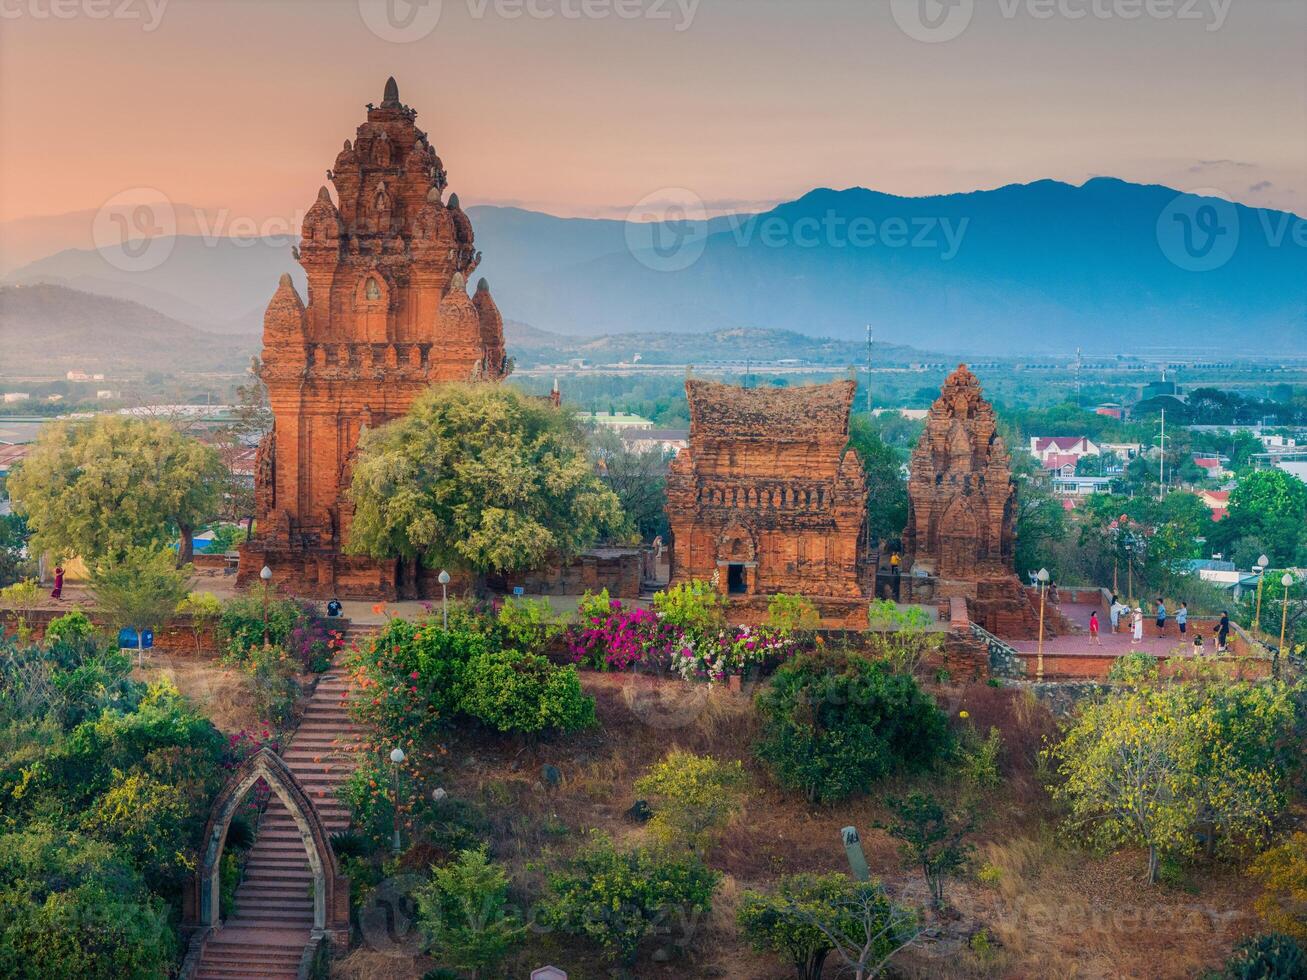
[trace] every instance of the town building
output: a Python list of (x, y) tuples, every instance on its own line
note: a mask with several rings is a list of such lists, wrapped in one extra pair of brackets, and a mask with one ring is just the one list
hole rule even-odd
[(739, 597), (798, 592), (812, 597), (858, 599), (863, 595), (858, 566), (865, 533), (866, 482), (858, 454), (848, 447), (850, 414), (857, 383), (848, 380), (813, 386), (750, 389), (692, 378), (685, 383), (691, 419), (689, 445), (672, 460), (667, 481), (667, 512), (672, 535), (671, 581), (714, 580), (722, 591)]
[(378, 561), (345, 554), (353, 510), (347, 494), (360, 433), (404, 414), (420, 394), (437, 382), (495, 381), (508, 374), (501, 317), (484, 279), (470, 296), (467, 284), (480, 261), (470, 220), (453, 194), (446, 196), (447, 175), (426, 134), (416, 126), (416, 111), (401, 103), (394, 79), (388, 80), (380, 106), (371, 105), (353, 140), (346, 140), (328, 175), (336, 194), (323, 187), (305, 217), (297, 257), (308, 278), (307, 304), (285, 274), (264, 314), (263, 373), (275, 422), (273, 432), (260, 444), (256, 468), (257, 536), (243, 547), (238, 580), (241, 585), (257, 582), (264, 565), (272, 569), (274, 583), (303, 596), (413, 597), (440, 592), (417, 562)]

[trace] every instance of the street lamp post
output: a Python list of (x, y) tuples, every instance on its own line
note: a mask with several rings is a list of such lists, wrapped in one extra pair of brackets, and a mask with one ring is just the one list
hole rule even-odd
[(1269, 564), (1269, 557), (1263, 553), (1256, 562), (1256, 570), (1258, 577), (1258, 585), (1256, 601), (1256, 612), (1253, 626), (1254, 636), (1260, 636), (1260, 616), (1262, 604), (1262, 590), (1265, 572)]
[(263, 621), (263, 645), (268, 647), (269, 641), (268, 610), (269, 588), (271, 579), (273, 574), (271, 568), (265, 564), (260, 573), (260, 578), (262, 582), (263, 588), (262, 617)]
[(1050, 579), (1050, 574), (1046, 568), (1041, 568), (1037, 574), (1040, 594), (1040, 608), (1039, 631), (1037, 653), (1037, 682), (1044, 682), (1044, 640), (1045, 606), (1047, 585)]
[(452, 578), (446, 570), (442, 570), (439, 574), (438, 581), (442, 589), (442, 621), (443, 627), (447, 632), (448, 628), (447, 587)]
[(397, 747), (390, 752), (390, 758), (392, 762), (393, 776), (393, 829), (392, 848), (394, 853), (398, 854), (401, 850), (399, 793), (399, 767), (404, 761), (406, 757), (402, 749)]
[(1281, 580), (1284, 590), (1282, 614), (1282, 625), (1280, 641), (1272, 664), (1273, 676), (1279, 678), (1280, 664), (1287, 652), (1286, 646), (1287, 630), (1287, 616), (1289, 600), (1289, 590), (1295, 580), (1291, 573), (1286, 572)]

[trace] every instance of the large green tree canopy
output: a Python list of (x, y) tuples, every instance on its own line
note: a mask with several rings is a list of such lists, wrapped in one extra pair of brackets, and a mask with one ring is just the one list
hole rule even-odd
[(479, 573), (517, 571), (537, 567), (551, 557), (570, 557), (602, 536), (627, 536), (630, 530), (615, 494), (600, 481), (589, 458), (585, 437), (571, 414), (505, 386), (444, 384), (424, 394), (404, 417), (362, 436), (350, 493), (355, 506), (349, 550), (375, 557), (420, 558), (429, 565), (451, 565)]
[(1307, 556), (1307, 484), (1293, 475), (1278, 469), (1268, 469), (1244, 474), (1231, 493), (1227, 518), (1218, 524), (1215, 537), (1219, 544), (1232, 550), (1235, 543), (1244, 538), (1254, 539), (1265, 548), (1273, 566), (1291, 565)]
[(133, 547), (160, 549), (175, 536), (180, 537), (182, 563), (190, 559), (193, 530), (216, 515), (228, 475), (216, 451), (161, 420), (104, 415), (85, 422), (57, 423), (44, 427), (32, 451), (10, 478), (9, 491), (19, 513), (26, 514), (33, 552), (59, 557), (80, 556), (90, 563), (119, 560)]

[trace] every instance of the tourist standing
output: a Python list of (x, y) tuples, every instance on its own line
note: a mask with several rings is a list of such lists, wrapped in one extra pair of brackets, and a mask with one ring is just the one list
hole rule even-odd
[(1201, 634), (1195, 634), (1193, 641), (1193, 652), (1195, 656), (1203, 656), (1205, 652), (1204, 643)]
[(1143, 632), (1143, 612), (1141, 606), (1136, 605), (1133, 611), (1132, 618), (1132, 645), (1137, 644), (1142, 640)]
[(1220, 620), (1215, 630), (1217, 637), (1217, 652), (1222, 653), (1226, 652), (1230, 627), (1228, 612), (1223, 610), (1221, 616)]
[(1166, 623), (1168, 614), (1163, 598), (1159, 596), (1156, 601), (1156, 623), (1159, 635), (1165, 635)]
[(54, 570), (54, 585), (51, 593), (51, 597), (56, 600), (61, 600), (65, 571), (62, 565), (57, 565)]
[(1188, 611), (1186, 602), (1181, 601), (1175, 617), (1180, 635), (1183, 636), (1187, 633), (1187, 623)]
[(1101, 646), (1101, 638), (1099, 634), (1099, 620), (1096, 610), (1091, 612), (1089, 623), (1090, 635), (1092, 644)]
[(1121, 612), (1122, 607), (1117, 596), (1113, 593), (1109, 609), (1110, 623), (1114, 634), (1118, 632)]

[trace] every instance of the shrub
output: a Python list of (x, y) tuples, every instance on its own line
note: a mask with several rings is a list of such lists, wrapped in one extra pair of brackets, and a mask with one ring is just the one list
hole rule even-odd
[(711, 910), (711, 899), (720, 878), (692, 855), (670, 856), (662, 852), (640, 848), (619, 851), (610, 840), (600, 837), (588, 844), (561, 869), (547, 874), (549, 892), (542, 904), (543, 923), (587, 939), (599, 946), (607, 955), (629, 965), (634, 964), (641, 942), (670, 920), (705, 915)]
[(90, 639), (94, 632), (94, 626), (85, 613), (78, 609), (75, 609), (52, 620), (47, 627), (45, 635), (46, 644), (65, 643), (77, 644)]
[(508, 907), (509, 882), (504, 869), (488, 860), (486, 850), (462, 850), (449, 864), (433, 868), (431, 880), (415, 890), (419, 925), (426, 937), (429, 949), (437, 960), (461, 970), (471, 971), (478, 979), (496, 972), (503, 961), (524, 939), (526, 930), (516, 913)]
[(458, 706), (457, 692), (461, 686), (467, 661), (494, 648), (488, 636), (461, 627), (442, 630), (440, 623), (428, 620), (415, 623), (393, 618), (382, 632), (353, 656), (350, 668), (360, 695), (351, 701), (351, 710), (357, 720), (375, 730), (383, 740), (414, 738), (421, 742), (432, 741), (440, 727), (454, 717)]
[(679, 652), (673, 655), (673, 668), (686, 680), (721, 682), (732, 676), (742, 676), (754, 670), (786, 661), (797, 653), (797, 645), (792, 635), (779, 633), (763, 628), (742, 626), (729, 630), (720, 630), (714, 635), (687, 636)]
[(741, 897), (737, 913), (737, 923), (755, 951), (772, 951), (791, 959), (801, 980), (821, 980), (825, 960), (834, 951), (846, 967), (858, 976), (877, 976), (881, 965), (915, 936), (915, 919), (910, 913), (893, 905), (878, 882), (857, 882), (842, 873), (820, 875), (802, 874), (782, 877), (774, 894), (747, 890)]
[(223, 606), (221, 600), (211, 592), (192, 591), (177, 605), (177, 614), (185, 616), (189, 616), (191, 627), (195, 640), (197, 653), (201, 652), (201, 639), (205, 632), (216, 627), (223, 614)]
[(964, 783), (972, 790), (983, 791), (997, 788), (1001, 783), (999, 760), (1003, 745), (1002, 733), (996, 726), (991, 726), (987, 737), (983, 738), (969, 722), (958, 740), (956, 748), (957, 768)]
[(804, 595), (776, 594), (768, 601), (766, 626), (771, 630), (784, 635), (806, 637), (821, 627), (821, 616), (815, 604)]
[(294, 716), (297, 699), (301, 690), (297, 677), (299, 664), (282, 649), (274, 646), (261, 647), (248, 650), (241, 666), (249, 679), (253, 696), (253, 705), (260, 719), (279, 727), (284, 727)]
[(1144, 652), (1131, 652), (1115, 660), (1109, 669), (1108, 680), (1125, 684), (1141, 684), (1155, 682), (1160, 675), (1159, 662), (1156, 657)]
[(895, 672), (914, 676), (926, 657), (939, 649), (942, 643), (942, 634), (929, 631), (933, 620), (929, 613), (917, 606), (901, 607), (889, 600), (873, 600), (868, 606), (869, 648), (886, 661)]
[(544, 657), (507, 650), (480, 654), (467, 663), (459, 691), (459, 708), (462, 712), (500, 732), (534, 734), (549, 730), (567, 732), (576, 731), (596, 724), (594, 700), (583, 693), (575, 667), (557, 667)]
[(690, 638), (706, 637), (719, 631), (725, 625), (725, 601), (720, 592), (708, 581), (692, 580), (677, 585), (655, 595), (653, 601), (654, 607), (660, 618)]
[[(449, 852), (478, 847), (488, 828), (484, 815), (469, 802), (450, 798), (437, 802), (432, 799), (432, 792), (439, 784), (436, 780), (439, 774), (410, 744), (405, 750), (410, 754), (399, 768), (400, 823), (403, 840), (412, 841), (419, 835), (430, 846)], [(394, 830), (394, 767), (388, 758), (363, 757), (338, 791), (338, 797), (351, 809), (351, 824), (369, 852), (389, 848)]]
[(898, 841), (905, 865), (920, 868), (928, 886), (934, 906), (944, 908), (944, 881), (964, 867), (972, 849), (962, 838), (973, 828), (970, 819), (946, 811), (932, 795), (915, 792), (902, 799), (891, 797), (887, 802), (895, 818), (893, 822), (880, 828)]
[(663, 669), (672, 662), (673, 654), (684, 646), (681, 632), (648, 610), (636, 607), (626, 610), (620, 600), (611, 600), (602, 609), (597, 603), (583, 602), (581, 621), (569, 631), (568, 647), (573, 659), (598, 670), (612, 669), (620, 671), (640, 666)]
[(868, 790), (875, 781), (894, 772), (919, 770), (933, 764), (950, 744), (944, 716), (911, 676), (892, 673), (885, 664), (850, 655), (816, 654), (804, 656), (780, 668), (757, 699), (763, 729), (756, 751), (782, 787), (802, 791), (811, 802), (833, 802)]
[(1263, 885), (1263, 892), (1256, 902), (1256, 909), (1270, 927), (1299, 941), (1307, 942), (1307, 832), (1299, 831), (1282, 844), (1259, 855), (1251, 866), (1250, 873)]
[(168, 975), (176, 943), (163, 902), (146, 891), (137, 873), (107, 844), (41, 824), (0, 836), (0, 975), (18, 980), (46, 980), (52, 976), (91, 980), (117, 980), (124, 977), (165, 979)]
[(1239, 943), (1222, 971), (1216, 974), (1214, 980), (1300, 980), (1307, 975), (1307, 952), (1288, 935), (1268, 934), (1247, 939)]
[[(788, 958), (794, 965), (800, 980), (821, 980), (825, 960), (835, 948), (831, 935), (854, 936), (870, 924), (870, 935), (881, 935), (880, 952), (886, 956), (898, 948), (895, 925), (896, 910), (887, 902), (878, 901), (883, 895), (874, 883), (860, 883), (841, 873), (831, 873), (823, 875), (800, 874), (781, 877), (774, 893), (746, 891), (741, 897), (737, 912), (737, 924), (757, 952), (771, 951)], [(867, 907), (872, 910), (871, 923), (862, 913), (862, 891), (874, 898)]]
[(190, 809), (181, 786), (164, 782), (148, 774), (138, 772), (127, 774), (114, 769), (111, 787), (84, 816), (83, 825), (89, 833), (110, 841), (142, 869), (149, 884), (156, 888), (171, 888), (180, 884), (192, 868), (187, 858)]
[(723, 762), (708, 756), (700, 756), (677, 749), (670, 752), (635, 783), (636, 792), (654, 798), (655, 806), (650, 826), (665, 842), (687, 845), (692, 851), (699, 852), (712, 843), (740, 808), (747, 778), (740, 762)]
[[(227, 600), (218, 623), (218, 639), (227, 657), (237, 662), (243, 660), (249, 651), (264, 646), (264, 598), (261, 591)], [(298, 603), (290, 599), (270, 598), (267, 603), (267, 642), (274, 646), (284, 646), (295, 627), (301, 625), (305, 618), (305, 609)]]
[(536, 654), (544, 654), (555, 639), (563, 633), (564, 626), (558, 619), (547, 599), (530, 600), (514, 598), (506, 601), (498, 614), (498, 622), (504, 646)]

